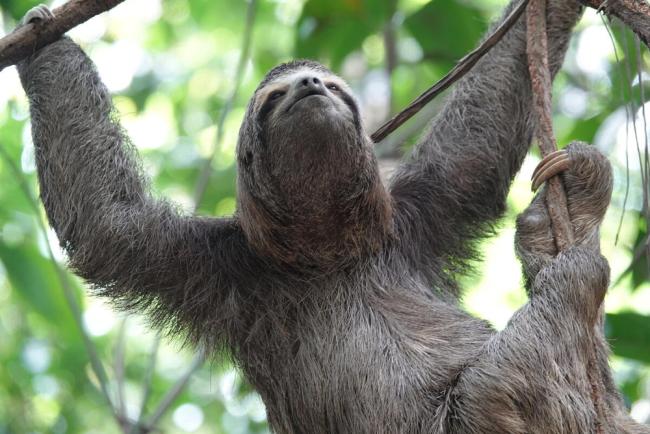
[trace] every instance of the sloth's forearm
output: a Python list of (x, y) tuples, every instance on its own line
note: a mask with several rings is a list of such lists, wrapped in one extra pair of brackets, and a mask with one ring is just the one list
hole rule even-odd
[(549, 421), (560, 420), (567, 424), (567, 432), (585, 433), (593, 432), (594, 421), (589, 384), (585, 369), (590, 340), (588, 328), (576, 320), (570, 312), (557, 309), (555, 305), (546, 306), (540, 303), (527, 305), (514, 315), (507, 327), (486, 343), (484, 353), (461, 373), (454, 389), (450, 394), (455, 398), (450, 404), (447, 431), (467, 433), (549, 433)]
[(46, 47), (19, 65), (20, 76), (30, 100), (33, 136), (42, 198), (51, 223), (65, 246), (73, 251), (80, 244), (94, 239), (93, 232), (101, 228), (105, 219), (110, 219), (116, 207), (143, 207), (147, 196), (136, 161), (118, 123), (113, 120), (111, 97), (99, 78), (91, 62), (76, 44), (65, 38)]
[[(504, 330), (496, 334), (485, 344), (483, 353), (462, 372), (454, 390), (457, 406), (453, 412), (450, 432), (482, 432), (537, 433), (548, 432), (548, 420), (564, 420), (568, 431), (584, 433), (593, 432), (594, 419), (590, 385), (586, 370), (594, 333), (593, 324), (597, 321), (599, 306), (606, 290), (609, 272), (606, 260), (588, 249), (574, 248), (565, 251), (537, 276), (534, 284), (538, 287), (528, 303), (515, 313)], [(616, 407), (615, 396), (607, 404)], [(463, 430), (469, 426), (475, 427), (473, 431)], [(543, 372), (545, 376), (532, 375)]]
[[(525, 16), (522, 16), (500, 42), (480, 61), (469, 75), (459, 82), (439, 116), (433, 122), (429, 133), (415, 151), (413, 160), (416, 166), (422, 164), (438, 175), (435, 182), (443, 182), (444, 195), (451, 195), (459, 204), (472, 204), (466, 217), (482, 221), (498, 217), (504, 206), (510, 182), (521, 164), (530, 144), (535, 122), (531, 118), (532, 100), (526, 54), (526, 33)], [(581, 7), (573, 0), (549, 0), (548, 13), (549, 61), (553, 75), (557, 72), (563, 60), (573, 26), (581, 14)]]

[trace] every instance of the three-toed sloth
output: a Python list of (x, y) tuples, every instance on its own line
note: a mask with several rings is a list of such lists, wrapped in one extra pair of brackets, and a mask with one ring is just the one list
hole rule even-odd
[[(531, 90), (525, 51), (525, 20), (521, 19), (457, 86), (419, 143), (386, 185), (381, 180), (371, 142), (362, 124), (359, 107), (346, 82), (314, 61), (295, 61), (271, 69), (252, 96), (240, 131), (237, 153), (238, 191), (236, 214), (226, 219), (185, 215), (170, 204), (152, 196), (133, 149), (118, 122), (109, 95), (90, 60), (69, 38), (61, 38), (19, 64), (20, 77), (29, 97), (41, 195), (50, 222), (69, 257), (71, 267), (102, 296), (109, 297), (121, 308), (146, 312), (154, 325), (184, 335), (214, 351), (226, 347), (265, 403), (271, 428), (278, 433), (613, 433), (650, 432), (631, 421), (611, 380), (599, 311), (608, 284), (609, 268), (599, 251), (598, 230), (611, 194), (610, 164), (593, 148), (573, 143), (563, 156), (568, 165), (564, 178), (577, 244), (558, 254), (554, 246), (542, 190), (518, 222), (517, 250), (523, 263), (530, 299), (500, 332), (460, 309), (455, 279), (475, 255), (476, 241), (490, 232), (503, 211), (510, 184), (528, 150), (535, 124), (531, 115)], [(547, 9), (549, 60), (553, 75), (559, 68), (581, 8), (576, 0), (549, 0)], [(586, 366), (595, 362), (605, 415), (597, 418)], [(51, 19), (50, 11), (40, 6), (27, 14), (26, 22)], [(596, 360), (588, 360), (596, 341)]]

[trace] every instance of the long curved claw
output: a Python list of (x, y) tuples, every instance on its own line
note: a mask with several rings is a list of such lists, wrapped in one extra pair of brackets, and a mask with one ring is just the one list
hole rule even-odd
[(535, 178), (540, 169), (545, 165), (551, 160), (555, 159), (555, 158), (563, 155), (567, 152), (563, 149), (562, 149), (549, 153), (548, 155), (544, 156), (540, 162), (536, 167), (532, 175), (532, 178)]
[(32, 8), (28, 11), (20, 23), (24, 25), (32, 23), (35, 24), (44, 22), (50, 20), (54, 18), (54, 13), (45, 5), (41, 4)]
[(570, 168), (571, 162), (570, 158), (566, 150), (559, 150), (545, 156), (534, 171), (532, 179), (532, 190), (535, 191), (539, 188), (539, 186), (552, 177)]

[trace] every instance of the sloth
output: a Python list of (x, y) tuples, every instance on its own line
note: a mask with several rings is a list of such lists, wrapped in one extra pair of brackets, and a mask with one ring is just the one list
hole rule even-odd
[[(279, 433), (650, 433), (629, 418), (610, 376), (600, 310), (610, 276), (607, 262), (599, 253), (598, 230), (611, 194), (611, 171), (606, 159), (593, 148), (577, 142), (541, 163), (536, 184), (560, 173), (566, 185), (572, 223), (576, 232), (576, 244), (559, 253), (553, 242), (543, 188), (518, 220), (517, 243), (530, 299), (500, 332), (459, 308), (457, 278), (476, 257), (476, 241), (490, 234), (504, 210), (509, 186), (528, 150), (535, 124), (531, 115), (531, 93), (525, 51), (525, 23), (522, 19), (459, 83), (418, 144), (387, 183), (382, 182), (371, 142), (362, 124), (359, 106), (346, 82), (316, 61), (300, 60), (272, 68), (251, 97), (240, 131), (237, 150), (237, 209), (232, 217), (216, 218), (189, 215), (151, 193), (134, 150), (115, 115), (110, 96), (87, 56), (67, 36), (41, 49), (17, 65), (29, 102), (42, 202), (73, 270), (87, 281), (96, 295), (109, 298), (118, 308), (146, 313), (152, 326), (180, 335), (216, 354), (226, 350), (264, 400), (271, 429)], [(554, 75), (561, 65), (573, 27), (583, 10), (575, 0), (548, 0), (549, 64)], [(587, 366), (595, 363), (604, 398), (599, 412), (593, 404)], [(53, 17), (47, 7), (39, 6), (28, 13), (23, 22), (37, 25)]]

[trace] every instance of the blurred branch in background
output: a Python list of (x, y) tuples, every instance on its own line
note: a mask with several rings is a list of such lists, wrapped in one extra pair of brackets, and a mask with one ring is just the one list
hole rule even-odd
[(50, 261), (62, 286), (65, 299), (72, 313), (86, 348), (92, 368), (99, 383), (100, 389), (112, 413), (119, 422), (119, 414), (116, 413), (108, 388), (108, 378), (98, 354), (97, 350), (84, 325), (81, 310), (76, 298), (75, 293), (69, 282), (69, 276), (62, 270), (55, 257), (47, 233), (47, 228), (41, 216), (39, 204), (32, 193), (30, 188), (21, 170), (17, 167), (4, 147), (0, 146), (0, 156), (11, 170), (20, 187), (33, 210), (36, 217), (38, 227), (45, 242)]
[(397, 24), (396, 20), (397, 4), (397, 0), (389, 0), (389, 7), (386, 22), (383, 31), (383, 38), (385, 54), (385, 68), (389, 84), (388, 87), (388, 101), (389, 113), (393, 113), (396, 109), (393, 100), (391, 78), (393, 76), (393, 72), (398, 65), (399, 60), (397, 50)]
[[(223, 131), (225, 122), (236, 100), (245, 74), (245, 70), (250, 58), (252, 36), (254, 27), (257, 5), (257, 0), (247, 0), (247, 8), (244, 31), (242, 37), (242, 44), (236, 70), (235, 71), (234, 86), (231, 93), (223, 107), (217, 125), (217, 136), (209, 157), (204, 160), (195, 188), (194, 199), (194, 213), (198, 209), (205, 194), (212, 170), (212, 163), (222, 143), (224, 135)], [(143, 397), (138, 418), (127, 431), (131, 434), (147, 433), (156, 428), (161, 418), (180, 394), (194, 372), (202, 366), (207, 356), (203, 348), (198, 350), (186, 372), (174, 384), (150, 416), (145, 418), (145, 412), (151, 385), (150, 381), (156, 365), (161, 336), (158, 332), (154, 343), (145, 381), (143, 385)]]
[(257, 0), (247, 0), (248, 5), (244, 33), (242, 37), (242, 46), (240, 55), (235, 74), (234, 87), (221, 112), (217, 125), (217, 136), (209, 157), (205, 159), (197, 181), (194, 196), (194, 211), (198, 209), (203, 198), (211, 175), (213, 161), (222, 144), (224, 136), (224, 127), (226, 119), (229, 114), (238, 95), (245, 72), (247, 64), (250, 58), (251, 43), (255, 19), (257, 4)]

